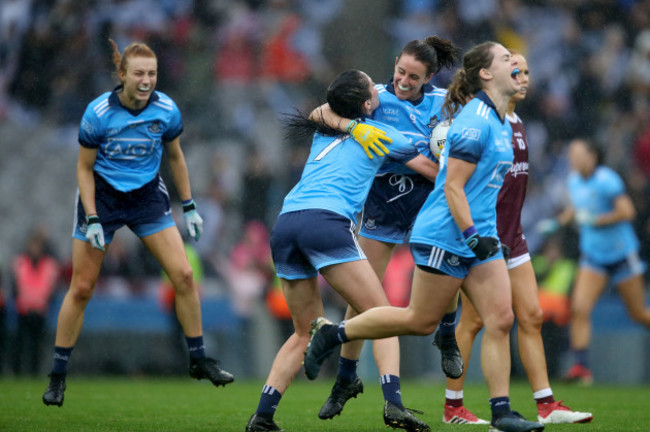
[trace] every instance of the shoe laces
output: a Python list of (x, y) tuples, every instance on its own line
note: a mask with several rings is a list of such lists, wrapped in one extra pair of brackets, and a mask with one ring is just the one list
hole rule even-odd
[(464, 405), (459, 407), (454, 407), (454, 411), (457, 411), (453, 414), (463, 416), (467, 418), (473, 419), (471, 420), (477, 419), (477, 416), (470, 412)]
[(571, 408), (563, 404), (563, 400), (560, 400), (550, 404), (548, 405), (553, 407), (553, 410), (560, 410), (567, 411), (571, 411)]
[(406, 407), (404, 407), (404, 409), (412, 414), (424, 415), (424, 412), (419, 410)]

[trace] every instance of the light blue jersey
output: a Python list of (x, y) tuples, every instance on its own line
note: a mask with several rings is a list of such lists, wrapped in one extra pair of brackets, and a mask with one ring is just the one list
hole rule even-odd
[[(378, 84), (374, 86), (378, 91), (380, 106), (372, 114), (373, 119), (392, 126), (404, 135), (419, 152), (437, 163), (437, 159), (432, 154), (429, 147), (429, 139), (434, 126), (442, 119), (441, 110), (444, 103), (447, 90), (427, 84), (423, 87), (424, 94), (418, 100), (412, 101), (401, 100), (395, 95), (392, 80), (387, 84)], [(401, 164), (393, 162), (387, 162), (380, 168), (380, 173), (388, 172), (402, 174), (414, 174), (415, 172)], [(392, 152), (392, 145), (388, 149)]]
[[(577, 213), (584, 212), (590, 215), (595, 216), (611, 212), (614, 207), (615, 200), (625, 193), (625, 187), (619, 175), (610, 168), (603, 166), (599, 166), (590, 177), (585, 179), (576, 172), (570, 174), (568, 180), (568, 190), (573, 207)], [(613, 263), (624, 259), (628, 254), (639, 250), (639, 242), (629, 221), (623, 221), (618, 223), (602, 226), (592, 226), (584, 223), (579, 226), (580, 236), (580, 252), (596, 263), (605, 264)]]
[(497, 237), (496, 218), (496, 205), (498, 193), (513, 160), (513, 151), (511, 142), (512, 130), (508, 121), (502, 121), (499, 117), (493, 103), (484, 92), (479, 92), (459, 113), (451, 125), (441, 159), (440, 171), (436, 179), (435, 188), (427, 199), (416, 218), (410, 242), (435, 246), (463, 257), (474, 257), (473, 253), (465, 243), (462, 233), (452, 216), (444, 192), (447, 170), (446, 160), (450, 157), (476, 164), (475, 170), (467, 182), (464, 189), (476, 229), (481, 236)]
[(163, 149), (163, 143), (171, 141), (178, 137), (183, 131), (181, 115), (174, 101), (162, 92), (154, 91), (147, 105), (143, 110), (135, 112), (122, 106), (118, 97), (121, 86), (112, 91), (105, 93), (90, 103), (83, 116), (79, 133), (79, 142), (84, 147), (98, 149), (94, 170), (118, 191), (127, 192), (137, 189), (153, 180), (159, 171)]
[(312, 142), (311, 151), (299, 182), (286, 196), (280, 214), (298, 210), (313, 209), (329, 210), (355, 221), (362, 208), (375, 175), (382, 164), (389, 160), (404, 164), (419, 155), (410, 142), (393, 127), (368, 119), (367, 123), (383, 130), (393, 141), (388, 155), (384, 157), (376, 157), (372, 160), (367, 157), (362, 147), (348, 134), (335, 137), (315, 134)]

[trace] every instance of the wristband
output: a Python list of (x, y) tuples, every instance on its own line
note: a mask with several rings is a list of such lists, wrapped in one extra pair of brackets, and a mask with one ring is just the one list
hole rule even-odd
[(346, 127), (346, 131), (348, 134), (351, 133), (351, 132), (358, 123), (356, 120), (351, 120)]
[(472, 236), (478, 233), (474, 225), (473, 225), (469, 227), (469, 228), (462, 232), (465, 239), (467, 239)]
[(98, 216), (96, 215), (86, 216), (86, 223), (87, 225), (91, 225), (96, 223), (100, 223), (100, 220)]
[(191, 198), (188, 200), (182, 201), (182, 204), (183, 212), (188, 212), (194, 210), (196, 210), (196, 205), (193, 199)]

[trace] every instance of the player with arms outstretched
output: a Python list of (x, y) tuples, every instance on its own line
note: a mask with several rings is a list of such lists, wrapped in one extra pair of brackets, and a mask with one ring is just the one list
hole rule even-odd
[(77, 168), (78, 190), (73, 234), (72, 279), (59, 313), (54, 351), (54, 363), (48, 387), (43, 396), (44, 404), (62, 406), (64, 399), (68, 361), (82, 328), (85, 308), (92, 296), (104, 257), (116, 230), (126, 225), (137, 235), (160, 263), (175, 288), (177, 315), (185, 333), (190, 357), (190, 376), (197, 379), (207, 378), (217, 386), (231, 383), (234, 378), (230, 373), (220, 368), (215, 360), (206, 356), (203, 340), (200, 301), (181, 235), (172, 217), (168, 192), (159, 172), (163, 151), (166, 151), (174, 183), (183, 202), (184, 216), (189, 234), (197, 241), (201, 233), (202, 221), (192, 197), (188, 172), (179, 141), (183, 128), (180, 112), (171, 98), (155, 89), (158, 71), (156, 54), (144, 43), (131, 43), (121, 56), (112, 40), (115, 67), (121, 83), (113, 92), (106, 92), (89, 104), (82, 119), (79, 135), (80, 147)]

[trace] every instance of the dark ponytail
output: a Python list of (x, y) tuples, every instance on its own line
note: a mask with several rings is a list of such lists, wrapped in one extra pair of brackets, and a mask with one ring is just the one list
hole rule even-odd
[(427, 67), (427, 75), (434, 73), (438, 73), (442, 67), (452, 70), (458, 60), (460, 52), (460, 48), (455, 46), (450, 40), (444, 39), (437, 36), (430, 36), (422, 40), (413, 40), (407, 43), (402, 50), (398, 58), (403, 54), (411, 55), (417, 60), (422, 63)]

